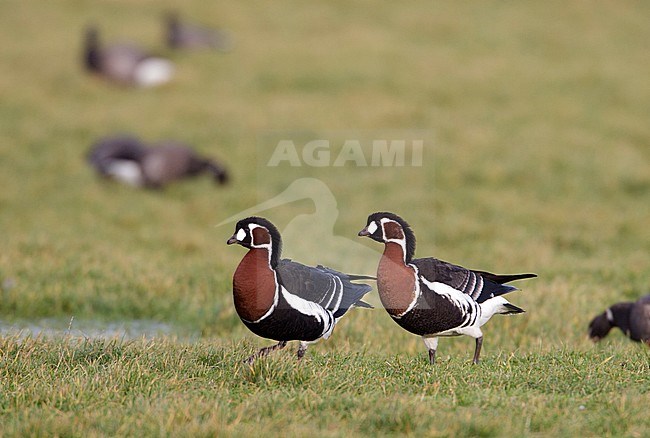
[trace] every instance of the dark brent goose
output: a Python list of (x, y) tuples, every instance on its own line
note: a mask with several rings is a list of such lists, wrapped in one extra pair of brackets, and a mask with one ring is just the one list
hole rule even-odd
[(413, 259), (415, 248), (415, 237), (409, 225), (400, 217), (392, 213), (381, 212), (372, 214), (368, 217), (367, 226), (358, 234), (386, 244), (377, 271), (377, 287), (382, 304), (395, 322), (407, 331), (421, 336), (429, 352), (430, 363), (434, 363), (439, 336), (467, 335), (477, 339), (473, 361), (478, 364), (483, 336), (480, 328), (495, 314), (511, 314), (525, 312), (520, 308), (513, 305), (501, 296), (517, 288), (503, 284), (514, 280), (537, 277), (533, 274), (497, 275), (488, 272), (471, 270), (433, 258)]
[(628, 337), (632, 340), (638, 342), (643, 342), (650, 346), (650, 295), (646, 295), (635, 302), (623, 302), (615, 304), (608, 308), (601, 314), (595, 317), (588, 326), (589, 337), (595, 342), (599, 341), (606, 336), (613, 327), (617, 327)]
[(214, 179), (216, 183), (225, 184), (228, 180), (228, 174), (225, 168), (215, 161), (199, 156), (190, 148), (180, 143), (168, 142), (164, 142), (150, 148), (144, 157), (141, 165), (143, 173), (147, 186), (156, 188), (161, 187), (172, 181), (195, 176), (205, 173), (210, 174)]
[(87, 70), (118, 84), (142, 87), (151, 87), (161, 85), (170, 81), (174, 74), (174, 67), (171, 61), (148, 54), (138, 47), (132, 44), (115, 44), (103, 47), (100, 43), (98, 30), (94, 27), (88, 27), (85, 32), (84, 57), (84, 65)]
[(232, 39), (228, 32), (209, 28), (190, 23), (182, 22), (177, 12), (170, 12), (165, 17), (165, 37), (168, 47), (175, 49), (213, 49), (221, 51), (228, 51), (232, 49), (233, 44)]
[(270, 221), (260, 217), (250, 217), (237, 222), (233, 236), (228, 239), (227, 244), (238, 244), (249, 249), (239, 264), (233, 276), (233, 292), (235, 309), (243, 323), (256, 335), (277, 341), (277, 344), (260, 350), (244, 361), (250, 364), (258, 357), (267, 355), (274, 350), (284, 348), (288, 341), (297, 340), (301, 343), (296, 353), (299, 359), (303, 357), (308, 344), (330, 336), (337, 322), (352, 306), (372, 307), (361, 300), (372, 288), (366, 284), (354, 284), (351, 280), (370, 279), (374, 277), (345, 274), (323, 266), (309, 267), (288, 259), (280, 260), (282, 244), (280, 233)]
[(134, 137), (126, 135), (118, 135), (120, 136), (105, 137), (93, 144), (87, 155), (87, 160), (101, 176), (115, 179), (133, 186), (144, 186), (144, 181), (140, 164), (148, 149), (140, 140)]
[(212, 175), (216, 182), (220, 184), (227, 183), (229, 176), (225, 168), (215, 161), (198, 155), (188, 146), (174, 142), (164, 142), (152, 147), (148, 147), (134, 137), (126, 136), (116, 136), (101, 139), (91, 147), (88, 157), (88, 161), (97, 171), (100, 175), (112, 178), (135, 187), (161, 188), (173, 181), (191, 177), (205, 173)]

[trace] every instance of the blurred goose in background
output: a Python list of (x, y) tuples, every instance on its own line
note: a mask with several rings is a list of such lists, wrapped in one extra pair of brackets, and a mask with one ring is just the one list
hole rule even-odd
[(132, 136), (124, 135), (106, 137), (101, 139), (92, 146), (87, 156), (87, 160), (101, 176), (114, 179), (135, 186), (142, 186), (144, 182), (140, 165), (148, 149), (140, 140)]
[(222, 51), (228, 51), (232, 49), (233, 43), (231, 35), (228, 32), (181, 21), (178, 12), (169, 12), (165, 17), (165, 36), (168, 47), (175, 49), (212, 49)]
[(130, 43), (114, 44), (106, 46), (101, 46), (98, 29), (90, 25), (85, 31), (84, 52), (84, 65), (87, 70), (115, 83), (140, 87), (152, 87), (161, 85), (170, 81), (174, 74), (174, 66), (171, 61), (147, 53), (140, 48)]
[(161, 188), (173, 181), (192, 177), (206, 173), (212, 175), (216, 183), (225, 184), (229, 178), (228, 173), (224, 166), (211, 159), (199, 156), (188, 146), (181, 143), (170, 141), (165, 141), (151, 147), (147, 146), (136, 138), (128, 136), (117, 136), (102, 138), (92, 146), (87, 157), (88, 161), (101, 176), (108, 177), (133, 186), (151, 188)]
[(601, 314), (595, 317), (591, 322), (588, 329), (589, 336), (592, 341), (597, 342), (606, 337), (609, 332), (613, 327), (617, 327), (628, 337), (632, 340), (638, 342), (644, 342), (650, 346), (650, 295), (646, 295), (635, 302), (623, 302), (615, 304), (608, 308)]
[(210, 159), (198, 155), (189, 147), (181, 143), (166, 141), (155, 146), (149, 149), (145, 155), (142, 162), (143, 175), (147, 186), (152, 187), (161, 187), (174, 180), (196, 176), (205, 173), (210, 174), (218, 184), (225, 184), (228, 180), (228, 174), (225, 168), (220, 164)]

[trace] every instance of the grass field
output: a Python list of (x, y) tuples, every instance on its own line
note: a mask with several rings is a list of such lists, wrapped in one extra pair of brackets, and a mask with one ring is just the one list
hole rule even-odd
[[(650, 350), (615, 333), (595, 347), (586, 337), (587, 322), (613, 302), (634, 299), (650, 290), (650, 108), (649, 5), (641, 1), (605, 2), (395, 2), (238, 2), (104, 1), (85, 4), (69, 0), (46, 2), (7, 0), (0, 3), (0, 317), (3, 326), (30, 327), (44, 321), (62, 327), (63, 337), (4, 333), (0, 339), (0, 436), (119, 436), (309, 435), (326, 436), (415, 434), (429, 436), (644, 436), (650, 427)], [(428, 365), (422, 341), (398, 328), (382, 309), (351, 311), (328, 341), (311, 346), (303, 363), (295, 363), (292, 351), (282, 351), (247, 368), (240, 360), (269, 341), (254, 337), (240, 322), (232, 306), (231, 275), (245, 250), (224, 245), (235, 224), (215, 225), (283, 192), (295, 180), (308, 177), (314, 184), (285, 204), (260, 212), (287, 231), (286, 254), (307, 262), (311, 256), (344, 270), (371, 270), (379, 259), (379, 244), (355, 237), (372, 211), (389, 210), (404, 216), (418, 236), (417, 255), (437, 257), (474, 268), (506, 273), (536, 272), (540, 278), (523, 282), (510, 301), (528, 311), (522, 316), (496, 317), (486, 326), (482, 364), (471, 366), (472, 339), (442, 339), (435, 368)], [(207, 179), (179, 183), (161, 192), (141, 191), (96, 179), (82, 158), (93, 140), (112, 132), (132, 132), (147, 140), (176, 138), (226, 162), (234, 177), (231, 186), (216, 189)], [(84, 74), (79, 65), (81, 31), (88, 22), (98, 23), (106, 40), (135, 39), (176, 61), (178, 73), (173, 84), (154, 90), (123, 89)], [(346, 139), (387, 139), (392, 137), (424, 140), (422, 166), (267, 166), (279, 140), (331, 140), (332, 162)], [(168, 8), (179, 8), (189, 19), (229, 29), (237, 41), (232, 53), (168, 53), (161, 43), (160, 15)], [(124, 321), (166, 328), (160, 337), (84, 338), (65, 328), (113, 326)]]

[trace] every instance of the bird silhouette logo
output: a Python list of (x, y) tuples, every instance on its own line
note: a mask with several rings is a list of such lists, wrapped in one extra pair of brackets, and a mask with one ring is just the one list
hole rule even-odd
[(320, 264), (336, 269), (367, 275), (375, 275), (378, 252), (356, 241), (356, 233), (351, 233), (349, 237), (335, 234), (334, 229), (339, 213), (336, 198), (327, 184), (316, 178), (299, 178), (290, 183), (285, 190), (272, 198), (240, 212), (220, 222), (217, 226), (235, 222), (239, 219), (305, 199), (310, 199), (315, 209), (308, 213), (299, 214), (289, 221), (281, 232), (286, 250), (283, 254), (288, 258), (297, 260), (302, 263), (314, 265)]

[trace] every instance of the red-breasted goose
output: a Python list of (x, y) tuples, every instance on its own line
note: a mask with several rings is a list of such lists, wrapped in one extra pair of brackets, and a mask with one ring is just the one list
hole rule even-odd
[(211, 174), (216, 183), (223, 184), (227, 182), (229, 178), (228, 173), (222, 165), (211, 159), (202, 157), (186, 145), (176, 142), (167, 141), (151, 147), (144, 144), (135, 137), (123, 136), (106, 137), (95, 143), (88, 154), (88, 161), (97, 171), (100, 175), (112, 178), (124, 183), (138, 187), (155, 188), (161, 188), (173, 181), (196, 176), (205, 173)]
[(199, 25), (182, 21), (177, 12), (169, 12), (165, 17), (165, 37), (168, 47), (175, 49), (212, 49), (222, 51), (230, 51), (233, 46), (233, 41), (231, 35), (226, 31), (214, 29)]
[(372, 307), (361, 300), (371, 289), (370, 285), (353, 283), (352, 280), (373, 279), (373, 277), (345, 274), (323, 266), (309, 267), (287, 259), (280, 259), (282, 244), (281, 236), (276, 227), (268, 220), (260, 217), (249, 217), (236, 223), (235, 232), (228, 240), (227, 244), (238, 244), (249, 249), (233, 274), (233, 292), (235, 309), (243, 323), (256, 335), (277, 341), (275, 345), (261, 349), (244, 361), (250, 364), (258, 357), (267, 355), (274, 350), (284, 348), (288, 341), (296, 340), (300, 342), (297, 354), (299, 359), (303, 357), (308, 344), (330, 336), (338, 320), (352, 307)]
[(98, 31), (95, 27), (88, 27), (85, 32), (84, 51), (84, 65), (87, 70), (115, 83), (140, 87), (151, 87), (161, 85), (170, 81), (174, 74), (174, 65), (170, 60), (149, 54), (134, 44), (126, 43), (101, 46)]
[(635, 302), (623, 302), (615, 304), (608, 308), (601, 314), (597, 316), (590, 322), (588, 331), (590, 339), (596, 343), (606, 336), (613, 327), (617, 327), (628, 337), (632, 340), (638, 342), (643, 342), (650, 346), (650, 295), (646, 295)]
[(473, 362), (478, 364), (483, 338), (481, 327), (495, 314), (511, 314), (525, 312), (501, 296), (517, 288), (503, 284), (514, 280), (537, 277), (533, 274), (497, 275), (488, 272), (471, 270), (433, 258), (414, 259), (415, 247), (415, 237), (409, 225), (400, 217), (392, 213), (380, 212), (369, 215), (365, 228), (359, 232), (359, 236), (365, 236), (386, 245), (377, 270), (377, 287), (381, 302), (393, 320), (407, 331), (421, 336), (428, 350), (430, 363), (434, 364), (439, 336), (467, 335), (476, 339), (476, 344)]

